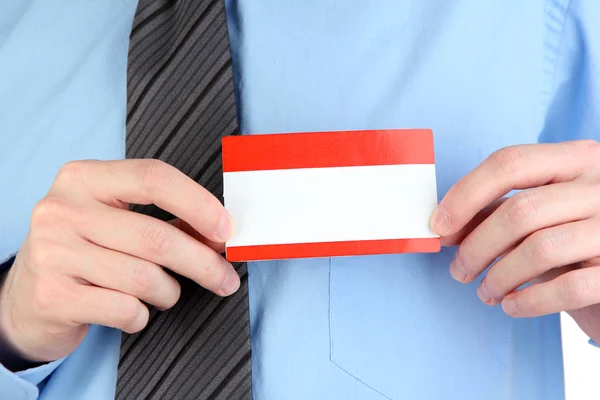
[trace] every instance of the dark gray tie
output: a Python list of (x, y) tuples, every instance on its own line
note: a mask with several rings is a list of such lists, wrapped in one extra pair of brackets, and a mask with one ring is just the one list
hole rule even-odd
[[(232, 68), (224, 0), (140, 0), (133, 23), (130, 41), (128, 67), (127, 158), (159, 158), (175, 166), (217, 196), (222, 199), (221, 140), (222, 136), (238, 134)], [(188, 280), (178, 276), (182, 289), (181, 299), (174, 308), (166, 312), (152, 310), (149, 326), (139, 334), (123, 336), (117, 384), (117, 399), (251, 399), (251, 357), (248, 306), (248, 290), (246, 265), (235, 265), (241, 277), (241, 287), (233, 297), (219, 298)], [(169, 214), (154, 207), (137, 207), (133, 209), (163, 219), (172, 218)]]

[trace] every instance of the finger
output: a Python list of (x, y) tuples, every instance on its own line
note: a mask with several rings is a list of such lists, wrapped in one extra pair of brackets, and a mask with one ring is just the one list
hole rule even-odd
[(544, 144), (524, 145), (504, 148), (493, 154), (451, 188), (441, 201), (432, 218), (431, 224), (433, 230), (441, 236), (448, 236), (458, 231), (482, 209), (495, 200), (515, 189), (525, 189), (550, 183), (570, 181), (581, 175), (590, 161), (598, 153), (596, 141), (572, 141), (553, 144)]
[(573, 264), (567, 265), (561, 267), (557, 267), (549, 270), (545, 273), (541, 275), (530, 281), (532, 285), (533, 284), (537, 284), (547, 282), (553, 280), (559, 276), (578, 269), (582, 268), (582, 263), (577, 263)]
[(119, 205), (123, 202), (137, 204), (153, 204), (188, 222), (194, 229), (209, 239), (216, 242), (226, 242), (233, 234), (233, 220), (218, 199), (204, 188), (175, 168), (161, 161), (152, 159), (137, 159), (135, 160), (103, 161), (83, 161), (66, 164), (58, 175), (51, 191), (67, 191), (72, 192), (78, 187), (86, 191), (95, 199), (111, 206)]
[(548, 282), (533, 285), (513, 293), (503, 299), (502, 307), (506, 314), (517, 318), (530, 317), (536, 317), (566, 311), (570, 311), (583, 308), (591, 305), (600, 303), (600, 267), (577, 269), (562, 275)]
[(545, 186), (521, 192), (510, 198), (470, 233), (461, 244), (451, 268), (454, 277), (461, 282), (469, 282), (473, 280), (481, 273), (499, 256), (518, 243), (525, 237), (538, 230), (549, 227), (588, 218), (593, 215), (600, 201), (595, 200), (598, 190), (589, 185), (583, 185), (570, 182)]
[(81, 235), (95, 244), (140, 258), (168, 268), (177, 273), (193, 280), (203, 287), (219, 295), (226, 296), (235, 292), (239, 287), (239, 277), (232, 265), (216, 252), (170, 224), (148, 216), (102, 205), (86, 208), (85, 221), (80, 221), (78, 229)]
[(490, 206), (486, 207), (472, 218), (462, 229), (450, 236), (441, 237), (441, 242), (442, 246), (452, 246), (459, 245), (462, 241), (497, 209), (503, 203), (508, 199), (506, 198), (501, 198), (494, 202)]
[(147, 325), (149, 318), (149, 309), (139, 301), (136, 297), (112, 290), (93, 286), (79, 286), (80, 290), (77, 294), (77, 301), (73, 303), (70, 307), (65, 307), (63, 311), (68, 319), (79, 324), (93, 324), (106, 326), (116, 328), (124, 331), (128, 333), (135, 333), (140, 331)]
[(116, 251), (96, 246), (90, 243), (85, 243), (74, 256), (72, 260), (76, 268), (73, 272), (74, 277), (82, 279), (94, 285), (128, 294), (156, 307), (161, 310), (165, 310), (174, 306), (180, 297), (181, 288), (177, 280), (156, 264), (146, 260)]
[(478, 288), (478, 294), (483, 302), (490, 304), (497, 304), (505, 296), (520, 286), (544, 274), (551, 269), (579, 262), (595, 256), (600, 252), (598, 245), (600, 241), (600, 224), (598, 219), (590, 219), (582, 221), (574, 222), (540, 230), (526, 238), (522, 243), (492, 266)]
[(225, 253), (225, 243), (221, 243), (212, 241), (203, 236), (198, 232), (188, 223), (178, 218), (171, 220), (167, 222), (172, 225), (181, 230), (198, 241), (206, 245), (210, 248), (219, 253)]

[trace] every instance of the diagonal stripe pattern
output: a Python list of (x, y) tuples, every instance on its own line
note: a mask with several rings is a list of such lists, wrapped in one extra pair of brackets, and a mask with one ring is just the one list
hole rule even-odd
[[(175, 166), (221, 199), (223, 194), (221, 158), (221, 137), (238, 134), (232, 66), (224, 0), (139, 0), (131, 32), (127, 75), (128, 89), (126, 152), (128, 158), (157, 158)], [(123, 335), (116, 393), (116, 399), (251, 399), (251, 357), (249, 325), (247, 272), (245, 264), (235, 264), (242, 280), (239, 292), (228, 298), (221, 298), (199, 287), (194, 282), (178, 276), (182, 289), (181, 299), (174, 308), (166, 312), (152, 310), (149, 326), (137, 335)], [(133, 210), (168, 220), (171, 215), (153, 206), (134, 206)]]

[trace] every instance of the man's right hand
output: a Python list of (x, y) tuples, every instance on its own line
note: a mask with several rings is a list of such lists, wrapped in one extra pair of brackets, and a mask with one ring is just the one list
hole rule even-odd
[[(174, 306), (180, 295), (180, 285), (161, 266), (187, 277), (218, 295), (227, 296), (239, 289), (240, 281), (235, 269), (219, 253), (224, 250), (224, 243), (233, 235), (233, 221), (218, 199), (178, 170), (160, 161), (147, 159), (118, 161), (81, 161), (68, 163), (61, 169), (47, 195), (36, 206), (32, 214), (30, 230), (0, 291), (0, 332), (23, 357), (31, 361), (50, 361), (66, 356), (78, 346), (85, 336), (89, 323), (117, 328), (129, 333), (139, 332), (148, 324), (149, 311), (142, 301), (164, 310)], [(178, 217), (175, 221), (166, 222), (127, 210), (129, 204), (154, 204)]]

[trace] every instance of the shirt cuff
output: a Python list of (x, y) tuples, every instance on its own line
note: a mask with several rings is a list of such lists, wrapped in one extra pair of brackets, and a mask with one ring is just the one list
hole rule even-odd
[(600, 348), (600, 344), (597, 343), (591, 339), (589, 339), (588, 343), (595, 347)]
[(38, 398), (39, 394), (39, 390), (38, 385), (54, 372), (54, 371), (65, 359), (60, 359), (34, 368), (14, 373), (10, 371), (0, 364), (0, 387), (1, 389), (0, 398), (4, 398), (18, 400), (33, 400)]
[[(0, 388), (2, 388), (0, 395), (0, 399), (4, 399), (4, 394), (10, 399), (21, 400), (37, 399), (39, 395), (39, 385), (54, 372), (54, 371), (64, 360), (64, 358), (55, 361), (17, 372), (13, 372), (7, 369), (0, 362)], [(11, 267), (15, 259), (14, 255), (0, 262), (0, 274), (4, 273)]]
[(3, 260), (0, 263), (0, 274), (11, 267), (14, 262), (16, 256), (14, 254), (7, 259), (5, 260), (0, 259), (1, 260)]

